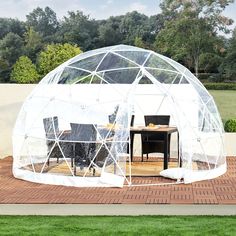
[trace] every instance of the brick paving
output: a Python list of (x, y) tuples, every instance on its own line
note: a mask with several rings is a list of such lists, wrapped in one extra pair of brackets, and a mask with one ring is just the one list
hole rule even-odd
[[(236, 157), (227, 157), (228, 171), (222, 176), (212, 180), (198, 182), (186, 185), (182, 184), (176, 185), (146, 186), (141, 186), (118, 188), (81, 188), (61, 186), (37, 184), (13, 178), (12, 171), (12, 157), (7, 157), (0, 161), (0, 204), (25, 204), (23, 203), (32, 204), (54, 203), (91, 204), (168, 204), (236, 204)], [(152, 180), (157, 177), (144, 178), (140, 177), (134, 177), (133, 180), (137, 183), (144, 183)]]

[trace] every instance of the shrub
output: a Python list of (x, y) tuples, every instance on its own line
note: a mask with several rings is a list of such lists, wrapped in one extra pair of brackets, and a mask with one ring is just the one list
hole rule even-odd
[[(198, 79), (203, 83), (221, 83), (228, 82), (226, 79), (225, 74), (219, 73), (199, 73), (198, 75)], [(234, 83), (234, 80), (232, 79), (228, 81), (232, 83)]]
[(236, 90), (236, 83), (204, 83), (205, 88), (209, 90)]
[(11, 82), (22, 83), (33, 83), (38, 82), (39, 78), (39, 76), (36, 70), (36, 68), (35, 66), (30, 59), (26, 56), (21, 56), (14, 65), (11, 74)]
[(236, 132), (236, 119), (230, 119), (226, 121), (224, 128), (226, 132)]
[(199, 59), (199, 68), (201, 68), (204, 72), (209, 73), (214, 72), (218, 72), (217, 68), (219, 67), (222, 62), (222, 57), (221, 57), (214, 53), (210, 53), (206, 52), (207, 53), (201, 53)]
[(54, 69), (61, 64), (71, 58), (81, 53), (82, 52), (80, 48), (75, 45), (76, 46), (71, 45), (71, 44), (66, 43), (64, 44), (53, 44), (47, 45), (45, 50), (40, 52), (38, 59), (39, 70), (42, 76), (46, 75), (49, 72)]
[(225, 78), (222, 74), (216, 73), (218, 74), (210, 74), (208, 80), (208, 82), (217, 83), (223, 82), (222, 83), (225, 81)]

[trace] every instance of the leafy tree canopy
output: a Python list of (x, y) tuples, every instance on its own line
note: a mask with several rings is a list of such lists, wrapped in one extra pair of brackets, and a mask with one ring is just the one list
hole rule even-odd
[(0, 39), (1, 39), (7, 35), (9, 32), (14, 33), (22, 37), (25, 31), (25, 23), (17, 19), (7, 18), (0, 18)]
[(234, 0), (196, 0), (192, 1), (186, 0), (163, 0), (160, 5), (161, 8), (164, 15), (166, 15), (171, 19), (173, 19), (183, 12), (187, 12), (186, 11), (194, 13), (196, 19), (197, 18), (203, 18), (207, 19), (209, 23), (213, 26), (214, 26), (215, 30), (221, 30), (227, 33), (228, 31), (227, 26), (232, 24), (233, 23), (232, 19), (226, 17), (221, 14), (223, 11), (229, 4), (234, 2)]
[(218, 73), (218, 69), (220, 65), (222, 62), (223, 58), (221, 57), (215, 53), (201, 53), (199, 57), (199, 68), (206, 73)]
[(9, 69), (9, 65), (7, 61), (4, 59), (0, 58), (0, 82), (7, 82), (8, 75), (10, 71)]
[(230, 40), (230, 44), (228, 50), (227, 48), (226, 56), (221, 66), (220, 67), (220, 71), (225, 74), (227, 79), (236, 81), (236, 27), (233, 32), (233, 35), (231, 39)]
[(11, 32), (10, 32), (1, 40), (0, 41), (0, 58), (4, 59), (9, 62), (9, 66), (12, 66), (16, 61), (21, 54), (22, 56), (23, 39), (18, 35)]
[(121, 21), (120, 29), (122, 33), (125, 37), (124, 43), (130, 44), (134, 44), (135, 38), (136, 37), (141, 37), (141, 38), (146, 34), (150, 32), (150, 28), (148, 22), (149, 24), (149, 19), (146, 15), (138, 13), (139, 12), (135, 11), (125, 14)]
[(36, 70), (36, 68), (35, 66), (30, 59), (26, 56), (21, 56), (17, 61), (13, 67), (10, 78), (12, 82), (23, 83), (33, 83), (38, 82), (39, 78), (39, 76)]
[(27, 20), (26, 21), (27, 26), (29, 27), (33, 27), (33, 28), (36, 32), (40, 33), (40, 35), (47, 38), (49, 36), (55, 34), (59, 26), (59, 22), (58, 22), (56, 14), (51, 8), (47, 7), (45, 7), (45, 9), (38, 7), (37, 8), (27, 15), (26, 16)]
[[(118, 16), (113, 16), (105, 20), (95, 20), (86, 15), (81, 11), (70, 11), (62, 20), (58, 21), (56, 14), (52, 9), (48, 7), (35, 9), (26, 16), (27, 20), (23, 22), (16, 19), (6, 18), (0, 18), (0, 81), (9, 82), (9, 77), (12, 66), (20, 56), (25, 55), (29, 57), (34, 63), (38, 63), (38, 70), (44, 75), (59, 64), (76, 54), (73, 53), (67, 57), (64, 51), (60, 56), (61, 50), (54, 48), (49, 61), (42, 62), (42, 57), (47, 50), (46, 45), (62, 45), (68, 43), (73, 47), (72, 45), (79, 45), (82, 51), (86, 51), (96, 48), (118, 44), (126, 44), (139, 46), (159, 52), (173, 58), (186, 66), (197, 74), (199, 72), (217, 72), (219, 68), (222, 73), (228, 77), (234, 75), (235, 67), (234, 63), (235, 55), (234, 38), (228, 40), (223, 36), (219, 37), (219, 31), (229, 32), (228, 26), (232, 24), (232, 20), (223, 15), (224, 8), (235, 0), (162, 0), (160, 5), (162, 12), (149, 17), (136, 11), (131, 12)], [(59, 53), (59, 57), (52, 63), (54, 59), (53, 55), (54, 50)], [(40, 53), (44, 47), (44, 52)]]
[(100, 45), (105, 46), (109, 46), (122, 43), (123, 39), (124, 41), (124, 36), (121, 32), (120, 25), (121, 25), (121, 21), (123, 16), (118, 16), (114, 17), (112, 16), (106, 20), (100, 21), (99, 24), (99, 28), (98, 30)]
[[(223, 19), (221, 13), (228, 4), (232, 2), (231, 0), (218, 1), (204, 0), (189, 1), (185, 0), (176, 1), (172, 0), (165, 1), (162, 1), (161, 6), (163, 13), (168, 16), (172, 20), (166, 21), (164, 27), (157, 36), (155, 46), (157, 50), (185, 64), (188, 68), (193, 69), (198, 76), (199, 64), (199, 58), (202, 53), (214, 53), (219, 54), (219, 49), (222, 44), (221, 40), (217, 37), (216, 30), (225, 30), (227, 25), (233, 23), (230, 21), (219, 21), (219, 19)], [(215, 28), (217, 24), (218, 28)]]
[(72, 11), (68, 12), (69, 17), (64, 17), (64, 19), (61, 24), (61, 28), (59, 34), (63, 36), (62, 42), (68, 42), (74, 44), (80, 45), (80, 47), (84, 50), (86, 50), (91, 49), (95, 47), (95, 43), (97, 39), (98, 35), (98, 26), (96, 21), (95, 20), (91, 20), (90, 21), (89, 16), (83, 14), (83, 12), (79, 11), (74, 12)]
[(30, 27), (26, 33), (24, 35), (25, 46), (24, 47), (25, 54), (34, 62), (36, 61), (36, 57), (39, 52), (43, 47), (43, 42), (42, 38), (39, 33), (34, 30), (33, 27)]
[(81, 53), (82, 52), (80, 48), (67, 43), (63, 44), (55, 44), (47, 45), (44, 51), (42, 51), (39, 55), (38, 60), (39, 70), (42, 76), (44, 76), (45, 75), (58, 66), (69, 59)]

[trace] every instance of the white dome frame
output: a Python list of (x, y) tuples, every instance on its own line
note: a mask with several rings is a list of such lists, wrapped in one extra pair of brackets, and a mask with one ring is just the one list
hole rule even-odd
[[(135, 113), (136, 125), (143, 125), (143, 115), (152, 114), (169, 114), (171, 118), (171, 125), (178, 127), (179, 137), (179, 152), (183, 165), (181, 169), (183, 182), (188, 183), (218, 177), (226, 172), (226, 157), (224, 151), (224, 131), (221, 119), (213, 98), (195, 76), (185, 67), (169, 58), (149, 50), (123, 45), (116, 45), (86, 52), (78, 55), (64, 63), (45, 76), (28, 97), (24, 103), (18, 116), (13, 133), (13, 174), (17, 178), (40, 183), (84, 187), (108, 187), (115, 186), (121, 187), (125, 184), (133, 187), (132, 179), (130, 155), (125, 151), (130, 140), (129, 132), (131, 115)], [(80, 143), (84, 145), (94, 144), (96, 148), (91, 158), (92, 162), (82, 176), (75, 176), (69, 154), (66, 154), (66, 144), (68, 147), (74, 143)], [(96, 131), (95, 140), (91, 138), (87, 140), (79, 140), (72, 136), (65, 139), (64, 135), (70, 128), (70, 123), (91, 124)], [(53, 173), (44, 173), (51, 153), (56, 146), (61, 153), (62, 158), (69, 171), (65, 174), (59, 172)], [(46, 137), (42, 119), (50, 117), (58, 117), (62, 132), (58, 135), (53, 127), (54, 137)], [(99, 127), (107, 126), (108, 121), (107, 116), (116, 109), (114, 125), (116, 129), (108, 127), (109, 132), (103, 137)], [(106, 152), (107, 157), (102, 161), (103, 165), (99, 166), (95, 163), (96, 157), (103, 148)], [(100, 174), (97, 178), (88, 173), (92, 167), (99, 169)], [(49, 142), (53, 143), (51, 150), (47, 149)]]

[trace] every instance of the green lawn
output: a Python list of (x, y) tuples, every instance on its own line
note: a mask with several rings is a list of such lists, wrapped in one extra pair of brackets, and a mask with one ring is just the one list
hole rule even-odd
[(96, 216), (92, 217), (88, 216), (0, 216), (0, 235), (51, 235), (59, 236), (62, 235), (80, 235), (78, 236), (86, 235), (90, 236), (103, 235), (163, 235), (161, 236), (170, 235), (185, 235), (189, 236), (194, 235), (236, 235), (236, 216), (157, 216), (137, 216), (139, 217), (131, 216)]
[(221, 115), (222, 119), (224, 122), (228, 119), (232, 118), (236, 118), (236, 91), (230, 90), (209, 90), (210, 94), (213, 96), (218, 108)]

